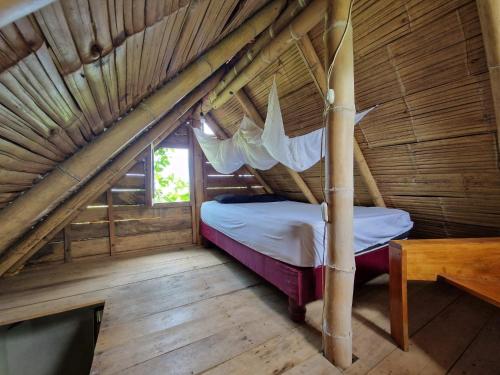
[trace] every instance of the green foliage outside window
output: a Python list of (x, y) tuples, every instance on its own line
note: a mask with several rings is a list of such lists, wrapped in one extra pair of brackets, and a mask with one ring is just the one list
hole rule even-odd
[(171, 148), (157, 148), (154, 153), (154, 203), (181, 202), (186, 202), (190, 201), (189, 179), (185, 174), (189, 171), (188, 150)]

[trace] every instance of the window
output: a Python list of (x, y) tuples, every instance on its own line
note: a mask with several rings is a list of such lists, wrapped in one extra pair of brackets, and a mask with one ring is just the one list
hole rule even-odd
[(159, 147), (154, 152), (154, 192), (153, 203), (190, 202), (189, 159), (189, 150), (186, 148), (179, 148)]

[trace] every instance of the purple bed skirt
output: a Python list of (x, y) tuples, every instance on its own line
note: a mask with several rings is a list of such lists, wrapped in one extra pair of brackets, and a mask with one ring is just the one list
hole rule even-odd
[[(322, 298), (323, 292), (323, 267), (299, 267), (282, 262), (254, 250), (229, 237), (201, 221), (200, 228), (202, 237), (220, 248), (279, 289), (299, 305), (303, 306), (309, 302)], [(389, 273), (388, 256), (388, 245), (377, 249), (355, 256), (356, 266), (356, 273), (355, 280), (356, 284), (364, 283), (383, 273)]]

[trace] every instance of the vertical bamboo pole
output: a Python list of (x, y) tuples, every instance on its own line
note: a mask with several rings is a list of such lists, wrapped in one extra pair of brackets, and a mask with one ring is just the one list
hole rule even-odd
[(477, 4), (483, 37), (489, 72), (497, 127), (497, 138), (499, 151), (500, 153), (500, 0), (477, 0)]
[(328, 238), (327, 257), (325, 271), (324, 313), (323, 330), (324, 352), (326, 358), (335, 365), (345, 370), (352, 362), (352, 338), (351, 317), (355, 267), (353, 247), (353, 145), (355, 108), (354, 101), (354, 82), (352, 25), (349, 21), (350, 0), (328, 0), (327, 7), (324, 38), (326, 45), (327, 68), (331, 64), (336, 50), (338, 50), (333, 72), (328, 86), (335, 91), (335, 101), (329, 112), (327, 128), (326, 191), (329, 220), (327, 224)]

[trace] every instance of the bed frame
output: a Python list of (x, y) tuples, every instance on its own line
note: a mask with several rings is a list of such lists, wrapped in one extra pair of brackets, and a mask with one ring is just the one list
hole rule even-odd
[[(280, 261), (258, 252), (231, 238), (201, 221), (200, 226), (201, 235), (206, 245), (207, 241), (217, 246), (275, 286), (288, 296), (289, 305), (288, 309), (292, 320), (299, 322), (304, 322), (306, 310), (305, 304), (323, 297), (323, 267), (298, 267)], [(356, 256), (356, 284), (361, 284), (379, 275), (389, 271), (389, 254), (388, 245), (361, 254)]]

